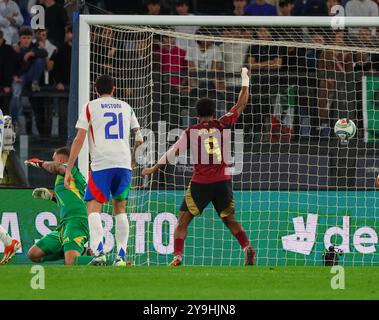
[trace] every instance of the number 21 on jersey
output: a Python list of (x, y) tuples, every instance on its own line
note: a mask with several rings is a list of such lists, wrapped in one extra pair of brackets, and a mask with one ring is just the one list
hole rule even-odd
[[(104, 118), (109, 118), (109, 121), (106, 123), (105, 128), (105, 139), (123, 139), (124, 137), (123, 118), (123, 114), (121, 113), (117, 114), (113, 112), (107, 112), (105, 113), (104, 114)], [(111, 133), (111, 128), (114, 128), (115, 126), (118, 131), (115, 133)]]

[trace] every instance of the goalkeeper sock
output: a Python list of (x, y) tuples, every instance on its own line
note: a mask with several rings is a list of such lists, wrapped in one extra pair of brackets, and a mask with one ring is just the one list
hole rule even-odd
[(96, 256), (97, 256), (103, 252), (103, 227), (101, 219), (100, 213), (94, 212), (95, 213), (90, 213), (88, 216), (88, 220), (90, 235), (90, 246), (95, 255)]
[(0, 239), (4, 244), (4, 246), (8, 246), (12, 243), (12, 239), (3, 227), (0, 224)]
[(177, 256), (182, 256), (182, 252), (184, 247), (184, 239), (182, 239), (178, 238), (174, 240), (174, 255)]
[(76, 256), (75, 258), (74, 265), (87, 265), (95, 258), (92, 256)]
[(250, 246), (249, 240), (247, 239), (246, 232), (244, 230), (240, 230), (235, 236), (240, 244), (243, 250), (244, 249)]
[(126, 213), (122, 213), (115, 215), (115, 234), (117, 249), (117, 255), (122, 258), (125, 258), (127, 245), (129, 234), (129, 224), (128, 219)]

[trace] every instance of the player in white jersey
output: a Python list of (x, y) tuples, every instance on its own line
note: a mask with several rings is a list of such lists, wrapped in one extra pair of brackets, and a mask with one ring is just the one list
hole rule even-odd
[[(0, 241), (3, 242), (4, 248), (4, 253), (3, 257), (0, 261), (0, 265), (8, 263), (13, 256), (14, 256), (21, 245), (19, 241), (15, 239), (12, 239), (5, 229), (0, 225)], [(0, 180), (3, 179), (4, 164), (2, 160), (4, 131), (11, 127), (11, 119), (8, 115), (4, 117), (2, 112), (0, 108)]]
[[(70, 173), (81, 149), (86, 136), (88, 135), (89, 147), (91, 158), (91, 168), (86, 193), (84, 197), (88, 205), (87, 209), (90, 234), (90, 246), (96, 256), (91, 264), (100, 265), (106, 265), (106, 257), (103, 251), (103, 228), (100, 215), (102, 204), (108, 202), (111, 195), (113, 204), (113, 212), (115, 216), (115, 234), (117, 249), (117, 257), (114, 265), (126, 265), (126, 251), (129, 234), (129, 224), (126, 212), (126, 203), (131, 185), (132, 168), (136, 149), (143, 141), (138, 121), (131, 106), (127, 103), (112, 97), (115, 87), (112, 77), (103, 74), (96, 81), (96, 90), (100, 98), (89, 102), (82, 110), (76, 125), (78, 131), (71, 147), (71, 151), (66, 171), (65, 182), (66, 188), (70, 188), (71, 177)], [(135, 136), (135, 143), (133, 153), (131, 156), (129, 141), (131, 130)]]

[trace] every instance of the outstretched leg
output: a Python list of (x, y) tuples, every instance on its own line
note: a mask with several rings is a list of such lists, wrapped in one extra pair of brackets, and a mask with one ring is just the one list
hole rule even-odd
[(177, 225), (175, 229), (174, 236), (174, 260), (169, 264), (172, 266), (177, 266), (181, 264), (182, 260), (182, 253), (184, 246), (184, 242), (186, 238), (187, 234), (187, 228), (188, 226), (191, 222), (194, 216), (189, 212), (187, 211), (181, 211), (179, 217)]
[(246, 234), (246, 233), (239, 222), (236, 219), (234, 212), (226, 216), (221, 219), (231, 232), (237, 239), (239, 243), (244, 251), (245, 255), (245, 265), (253, 265), (254, 263), (254, 257), (255, 251), (251, 246)]

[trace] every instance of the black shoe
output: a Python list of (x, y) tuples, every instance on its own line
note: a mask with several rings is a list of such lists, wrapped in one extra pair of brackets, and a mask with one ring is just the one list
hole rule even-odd
[(254, 265), (254, 260), (255, 250), (251, 247), (249, 246), (244, 249), (244, 265), (246, 266), (250, 266)]

